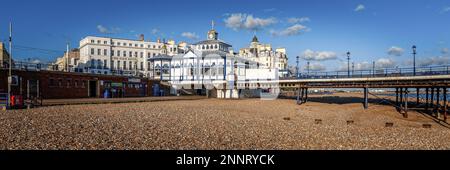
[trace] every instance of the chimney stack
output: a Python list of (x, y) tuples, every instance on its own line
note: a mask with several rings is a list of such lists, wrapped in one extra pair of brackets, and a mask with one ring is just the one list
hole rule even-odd
[(140, 41), (144, 41), (144, 34), (140, 34), (139, 39)]

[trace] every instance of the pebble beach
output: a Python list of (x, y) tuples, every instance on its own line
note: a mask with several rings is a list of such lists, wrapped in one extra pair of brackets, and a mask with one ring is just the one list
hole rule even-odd
[[(409, 149), (428, 150), (450, 149), (450, 128), (424, 115), (411, 110), (409, 118), (404, 118), (392, 107), (388, 105), (371, 104), (369, 110), (364, 110), (362, 104), (347, 96), (323, 98), (311, 96), (312, 101), (300, 106), (293, 99), (264, 100), (254, 99), (232, 100), (206, 99), (183, 101), (172, 101), (128, 103), (75, 105), (42, 107), (32, 109), (4, 111), (0, 111), (0, 149), (15, 150), (29, 149), (34, 150), (104, 150), (156, 150), (160, 149), (169, 150), (181, 149), (208, 150), (238, 150), (242, 149), (261, 150), (304, 150), (365, 150), (369, 149), (384, 150), (388, 149), (401, 150)], [(424, 128), (422, 124), (430, 124), (432, 128)], [(392, 123), (393, 127), (385, 127), (386, 123)]]

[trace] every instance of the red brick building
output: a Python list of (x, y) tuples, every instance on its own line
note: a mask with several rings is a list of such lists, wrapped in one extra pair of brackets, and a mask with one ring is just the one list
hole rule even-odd
[[(100, 98), (107, 97), (111, 98), (128, 97), (139, 97), (152, 96), (154, 84), (158, 82), (146, 79), (147, 78), (135, 78), (120, 76), (103, 75), (52, 71), (35, 71), (13, 70), (12, 95), (21, 95), (25, 99), (29, 99), (35, 97), (46, 99), (77, 98)], [(8, 69), (0, 69), (0, 93), (7, 93), (7, 85)]]

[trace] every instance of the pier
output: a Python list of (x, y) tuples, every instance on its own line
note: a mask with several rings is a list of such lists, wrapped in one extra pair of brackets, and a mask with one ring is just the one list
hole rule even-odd
[[(418, 68), (415, 75), (412, 72), (412, 68), (392, 69), (386, 69), (374, 71), (372, 70), (366, 70), (356, 71), (356, 73), (349, 76), (340, 74), (340, 72), (319, 72), (308, 75), (304, 75), (298, 78), (282, 79), (279, 80), (280, 87), (284, 89), (295, 89), (297, 92), (297, 104), (301, 105), (308, 101), (308, 89), (315, 88), (343, 88), (362, 89), (363, 93), (363, 104), (365, 109), (369, 109), (369, 89), (373, 88), (382, 89), (390, 89), (395, 90), (395, 101), (394, 106), (406, 119), (408, 116), (408, 112), (411, 108), (418, 109), (422, 109), (437, 118), (446, 121), (448, 116), (447, 90), (450, 84), (450, 75), (448, 66), (437, 66), (435, 67), (428, 67)], [(416, 99), (412, 101), (409, 96), (412, 92), (416, 92)], [(422, 103), (419, 97), (421, 93), (425, 93), (425, 101)], [(376, 73), (384, 73), (382, 74), (374, 74)]]

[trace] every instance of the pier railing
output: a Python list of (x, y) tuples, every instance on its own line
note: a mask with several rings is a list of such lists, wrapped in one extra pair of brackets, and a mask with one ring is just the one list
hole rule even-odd
[[(292, 77), (286, 79), (328, 79), (351, 78), (359, 78), (382, 77), (393, 77), (414, 76), (414, 67), (406, 67), (404, 68), (383, 68), (360, 70), (350, 70), (350, 75), (348, 75), (348, 71), (331, 71), (321, 72), (317, 71), (307, 72), (301, 72), (298, 77)], [(12, 69), (19, 70), (23, 70), (38, 71), (42, 70), (51, 71), (58, 71), (58, 66), (54, 64), (46, 63), (36, 63), (19, 61), (15, 61), (12, 66)], [(439, 66), (416, 67), (416, 76), (439, 75), (450, 75), (450, 65), (443, 65)], [(116, 75), (126, 76), (128, 72), (135, 72), (131, 70), (129, 71), (122, 71), (114, 70), (109, 74)], [(0, 65), (1, 68), (6, 69), (9, 67), (6, 65)], [(71, 68), (71, 72), (80, 72), (72, 68)]]
[[(350, 78), (359, 78), (382, 77), (397, 77), (410, 76), (414, 76), (414, 69), (412, 66), (407, 68), (384, 68), (380, 69), (362, 70), (350, 70), (350, 75), (348, 75), (348, 71), (339, 71), (317, 72), (303, 72), (296, 78), (301, 79), (327, 79)], [(416, 71), (415, 76), (441, 75), (450, 75), (450, 65), (445, 65), (443, 66), (436, 66), (420, 67), (416, 67)]]

